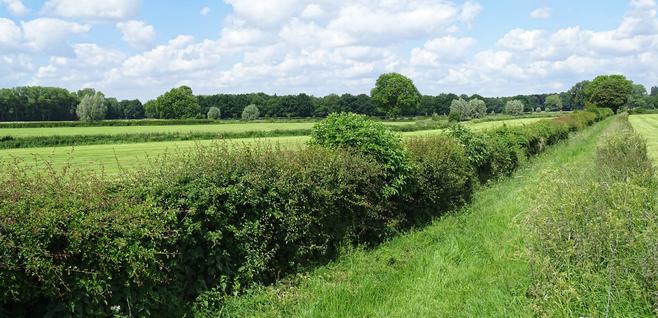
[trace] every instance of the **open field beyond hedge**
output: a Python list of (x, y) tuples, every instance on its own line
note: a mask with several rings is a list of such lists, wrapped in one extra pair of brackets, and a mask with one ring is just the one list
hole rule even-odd
[(629, 118), (631, 123), (636, 131), (642, 135), (646, 140), (648, 150), (649, 154), (655, 162), (658, 162), (658, 114), (647, 114), (643, 115), (631, 115)]
[[(67, 165), (84, 170), (93, 170), (102, 169), (109, 174), (117, 173), (122, 169), (127, 169), (149, 163), (149, 159), (170, 152), (184, 151), (197, 144), (210, 145), (218, 141), (207, 140), (195, 141), (179, 141), (136, 143), (66, 147), (31, 148), (4, 150), (0, 151), (0, 161), (19, 160), (29, 164), (44, 165), (45, 160), (57, 169)], [(89, 127), (26, 128), (6, 129), (0, 129), (0, 135), (11, 133), (14, 136), (47, 136), (47, 133), (58, 134), (116, 134), (137, 132), (184, 132), (193, 130), (198, 132), (214, 130), (218, 132), (263, 130), (310, 129), (315, 123), (244, 123), (238, 124), (162, 126)], [(266, 144), (275, 144), (282, 147), (291, 147), (302, 146), (308, 140), (308, 136), (291, 136), (289, 137), (255, 138), (227, 139), (226, 143), (238, 145), (261, 143)], [(504, 125), (517, 126), (535, 122), (546, 118), (524, 118), (508, 120), (465, 124), (475, 130), (488, 129)], [(445, 132), (441, 129), (409, 132), (401, 133), (405, 137), (412, 137), (425, 136)], [(387, 125), (396, 125), (409, 124), (409, 122), (386, 122)]]

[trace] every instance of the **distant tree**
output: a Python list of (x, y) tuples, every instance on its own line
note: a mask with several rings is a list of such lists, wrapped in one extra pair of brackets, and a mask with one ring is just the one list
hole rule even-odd
[(192, 118), (200, 114), (200, 106), (196, 97), (193, 93), (191, 88), (186, 86), (180, 86), (182, 87), (175, 88), (167, 92), (156, 99), (155, 106), (158, 117), (162, 119), (169, 119)]
[(541, 107), (537, 107), (535, 110), (535, 112), (540, 113), (538, 112), (542, 112), (542, 108)]
[(611, 108), (616, 112), (627, 103), (628, 99), (631, 94), (633, 89), (633, 85), (631, 81), (626, 79), (624, 75), (603, 75), (595, 78), (591, 83), (586, 86), (585, 91), (588, 101), (599, 107)]
[(105, 119), (107, 111), (107, 107), (105, 103), (105, 99), (101, 93), (97, 93), (93, 95), (85, 95), (82, 98), (80, 103), (77, 108), (76, 112), (80, 120), (89, 122), (101, 120)]
[(551, 95), (546, 98), (545, 103), (545, 109), (549, 111), (558, 111), (562, 110), (563, 106), (562, 101), (559, 95), (555, 94), (557, 95)]
[(474, 98), (469, 101), (469, 106), (471, 113), (471, 117), (474, 118), (480, 118), (485, 117), (487, 112), (487, 108), (485, 102), (482, 100), (478, 98)]
[(460, 97), (461, 98), (455, 99), (451, 102), (449, 118), (454, 121), (465, 121), (471, 119), (471, 108), (469, 102)]
[(583, 109), (587, 100), (587, 97), (585, 89), (590, 83), (590, 81), (581, 81), (573, 86), (568, 92), (569, 98), (570, 96), (571, 109)]
[(159, 114), (158, 114), (156, 106), (157, 104), (156, 100), (148, 100), (144, 105), (144, 109), (145, 117), (148, 118), (159, 118)]
[(524, 105), (522, 101), (518, 100), (511, 100), (506, 103), (504, 110), (504, 113), (511, 115), (520, 115), (523, 113), (524, 109)]
[(84, 88), (82, 89), (77, 91), (76, 93), (77, 97), (81, 99), (86, 96), (92, 96), (98, 94), (99, 94), (103, 97), (105, 97), (105, 95), (103, 93), (92, 88)]
[(650, 96), (658, 96), (658, 87), (656, 86), (652, 86), (650, 92)]
[(207, 113), (207, 118), (209, 119), (216, 120), (220, 118), (221, 116), (221, 112), (219, 108), (217, 107), (210, 107)]
[(105, 119), (122, 119), (123, 117), (123, 113), (120, 107), (119, 101), (115, 98), (111, 97), (112, 98), (105, 98), (105, 104), (107, 109), (107, 113)]
[(122, 100), (119, 104), (121, 110), (123, 114), (122, 118), (127, 119), (143, 119), (145, 116), (145, 110), (143, 104), (139, 100), (135, 99), (136, 100)]
[(257, 106), (253, 104), (246, 106), (242, 113), (242, 119), (245, 120), (255, 120), (259, 118), (260, 114), (260, 112)]
[(650, 108), (651, 101), (650, 97), (647, 93), (646, 89), (643, 85), (639, 84), (633, 84), (632, 92), (629, 96), (625, 107), (629, 109), (644, 108)]
[(380, 76), (371, 92), (371, 96), (374, 103), (379, 109), (389, 117), (396, 117), (402, 114), (414, 114), (420, 102), (421, 96), (414, 84), (409, 78), (397, 73), (388, 73)]

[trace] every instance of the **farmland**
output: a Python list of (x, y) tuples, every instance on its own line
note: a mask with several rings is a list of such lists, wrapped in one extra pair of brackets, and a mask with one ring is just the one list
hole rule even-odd
[(630, 121), (633, 126), (637, 132), (641, 134), (646, 140), (649, 153), (653, 160), (658, 163), (658, 114), (649, 114), (645, 115), (634, 115), (630, 116)]
[[(0, 161), (9, 161), (18, 160), (28, 164), (35, 164), (40, 167), (47, 163), (55, 168), (67, 166), (77, 169), (88, 170), (96, 170), (100, 169), (109, 174), (115, 174), (124, 169), (129, 169), (143, 165), (163, 154), (169, 152), (185, 151), (197, 145), (203, 145), (207, 146), (217, 142), (212, 140), (194, 140), (190, 141), (155, 142), (65, 147), (32, 148), (0, 150)], [(315, 123), (249, 123), (206, 125), (163, 126), (88, 127), (26, 128), (0, 129), (0, 135), (25, 136), (74, 135), (121, 134), (139, 132), (224, 132), (262, 131), (300, 129), (311, 129)], [(258, 144), (269, 144), (284, 147), (302, 147), (309, 137), (304, 136), (291, 136), (289, 137), (257, 138), (225, 139), (221, 141), (231, 145)], [(466, 126), (476, 130), (490, 129), (504, 125), (515, 126), (524, 125), (542, 120), (542, 118), (524, 118), (496, 121), (488, 121), (476, 123), (466, 123)], [(405, 138), (419, 137), (443, 133), (445, 130), (422, 130), (402, 133)], [(386, 122), (385, 125), (408, 125), (410, 122)]]

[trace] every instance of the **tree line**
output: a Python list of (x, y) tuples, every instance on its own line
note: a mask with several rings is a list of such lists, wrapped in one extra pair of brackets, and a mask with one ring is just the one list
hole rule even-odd
[(95, 121), (107, 119), (172, 119), (195, 118), (226, 119), (289, 118), (324, 117), (332, 113), (344, 112), (387, 117), (430, 115), (450, 115), (451, 119), (462, 120), (481, 117), (487, 114), (498, 113), (518, 114), (523, 112), (571, 110), (582, 109), (589, 104), (615, 109), (649, 109), (658, 108), (658, 87), (652, 87), (649, 93), (643, 85), (634, 83), (621, 75), (598, 76), (595, 80), (579, 82), (568, 91), (560, 93), (521, 95), (506, 97), (484, 97), (480, 95), (461, 95), (446, 93), (433, 96), (420, 94), (411, 80), (397, 73), (390, 73), (381, 75), (370, 95), (334, 94), (318, 97), (303, 93), (296, 95), (269, 95), (264, 93), (195, 95), (190, 87), (184, 86), (175, 88), (144, 104), (137, 100), (117, 100), (91, 88), (70, 92), (64, 88), (34, 86), (0, 89), (0, 121), (69, 121), (74, 120)]

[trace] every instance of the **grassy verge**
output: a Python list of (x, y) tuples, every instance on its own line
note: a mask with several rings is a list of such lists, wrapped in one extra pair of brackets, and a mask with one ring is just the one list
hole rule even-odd
[(537, 315), (549, 317), (652, 317), (658, 313), (658, 209), (656, 181), (651, 161), (648, 156), (645, 141), (633, 131), (625, 115), (621, 115), (602, 138), (594, 159), (585, 164), (571, 164), (554, 171), (549, 171), (540, 178), (542, 186), (533, 195), (536, 206), (524, 221), (524, 228), (528, 229), (530, 258), (533, 269), (533, 284), (529, 294), (533, 299), (533, 307)]
[(569, 141), (556, 146), (527, 164), (511, 177), (493, 184), (477, 193), (472, 203), (462, 210), (444, 217), (422, 230), (398, 237), (372, 251), (359, 250), (348, 253), (337, 261), (307, 274), (298, 276), (273, 287), (259, 288), (245, 296), (227, 299), (224, 305), (210, 293), (200, 297), (197, 306), (199, 316), (258, 317), (422, 317), (433, 316), (458, 317), (521, 317), (532, 316), (531, 303), (526, 294), (532, 282), (532, 271), (525, 253), (524, 229), (514, 224), (535, 205), (530, 194), (538, 188), (538, 176), (546, 169), (556, 169), (568, 163), (586, 165), (593, 157), (593, 151), (601, 133), (611, 123), (609, 119), (581, 133)]

